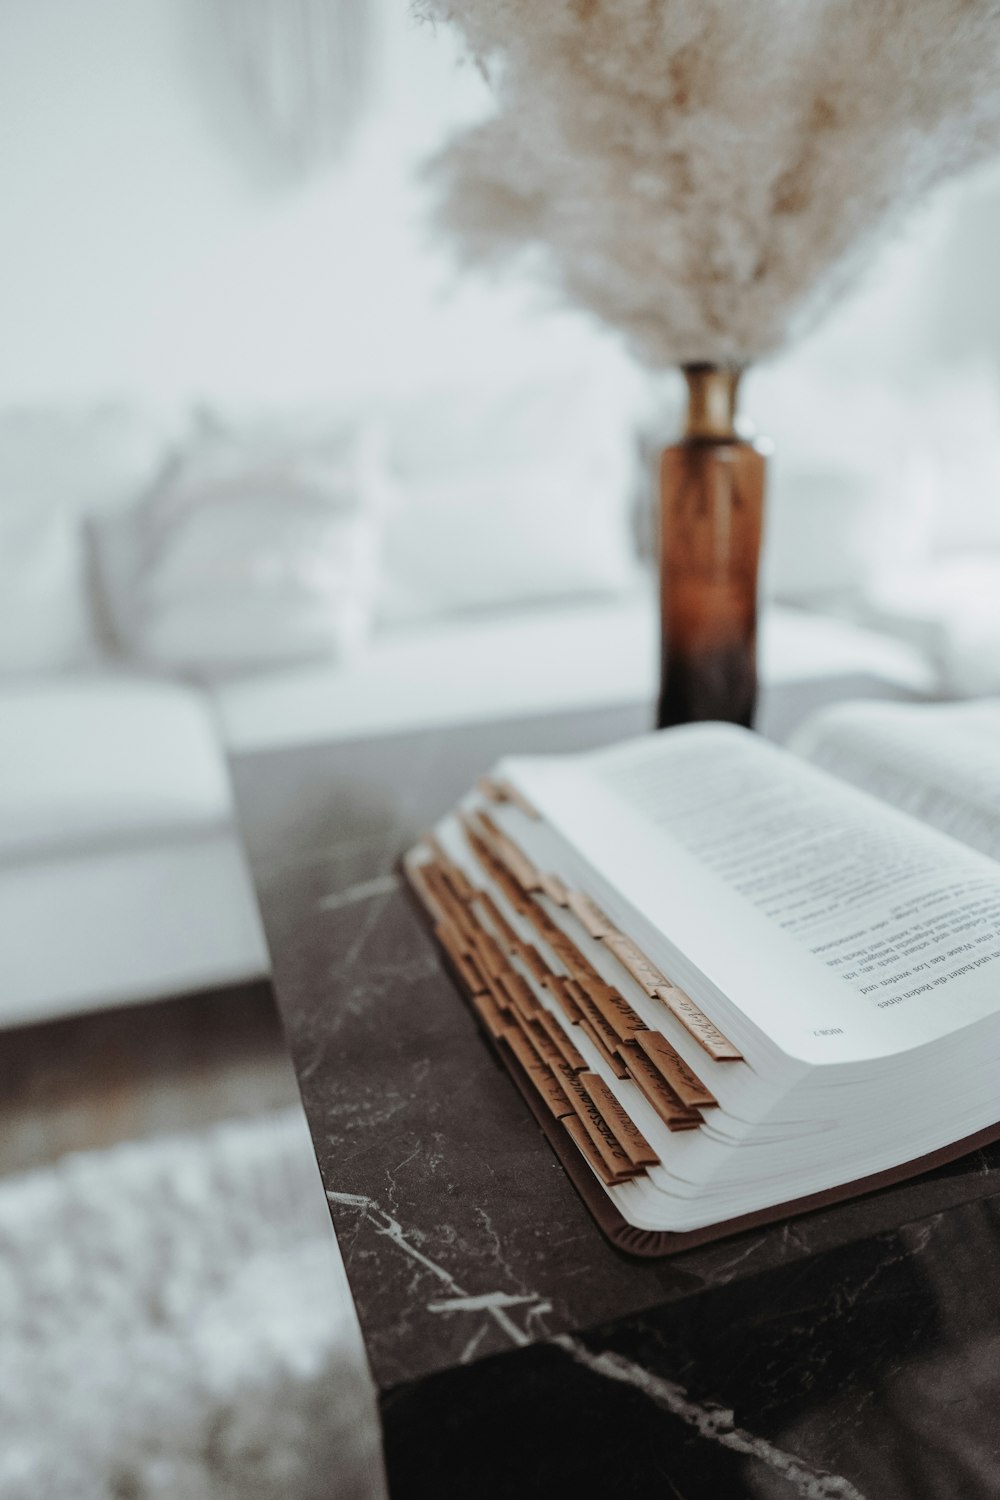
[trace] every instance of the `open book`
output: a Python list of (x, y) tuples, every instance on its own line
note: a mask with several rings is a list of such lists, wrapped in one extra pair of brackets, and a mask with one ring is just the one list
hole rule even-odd
[(908, 1175), (1000, 1136), (1000, 864), (1000, 707), (983, 704), (941, 707), (859, 704), (824, 711), (800, 729), (791, 752), (729, 725), (685, 726), (584, 755), (505, 759), (406, 859), (407, 872), (484, 1030), (507, 1063), (588, 1205), (615, 1242), (637, 1253), (663, 1253)]

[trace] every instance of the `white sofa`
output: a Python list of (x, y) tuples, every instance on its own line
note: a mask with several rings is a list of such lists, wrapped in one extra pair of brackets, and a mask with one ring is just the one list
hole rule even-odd
[[(201, 689), (121, 671), (51, 678), (0, 688), (0, 1014), (7, 1024), (237, 982), (266, 974), (268, 957), (234, 820), (225, 755), (438, 726), (475, 719), (653, 700), (656, 667), (654, 614), (648, 593), (632, 599), (511, 613), (383, 636), (349, 666), (292, 668)], [(890, 690), (926, 692), (933, 682), (924, 658), (912, 649), (844, 622), (775, 606), (764, 616), (761, 672), (767, 685), (810, 682), (833, 700), (863, 677)]]
[[(283, 659), (254, 671), (228, 671), (194, 687), (148, 653), (180, 640), (197, 646), (210, 611), (189, 631), (184, 620), (192, 557), (201, 606), (233, 587), (232, 548), (232, 465), (210, 526), (197, 506), (198, 486), (171, 495), (139, 538), (112, 524), (113, 561), (162, 540), (164, 518), (196, 516), (215, 575), (185, 532), (138, 605), (162, 611), (138, 651), (108, 649), (81, 538), (95, 515), (128, 516), (184, 440), (185, 421), (137, 425), (115, 410), (80, 416), (0, 417), (0, 1022), (13, 1023), (236, 982), (267, 974), (266, 951), (233, 816), (225, 756), (297, 744), (389, 733), (475, 719), (654, 699), (657, 619), (648, 572), (629, 559), (627, 469), (606, 443), (628, 429), (621, 413), (603, 399), (590, 409), (560, 388), (548, 399), (519, 397), (501, 409), (482, 395), (443, 402), (421, 397), (399, 421), (393, 481), (409, 491), (406, 508), (389, 509), (383, 606), (365, 645), (334, 663), (317, 658), (314, 635), (323, 611), (309, 613), (311, 660), (295, 662), (294, 639), (282, 640)], [(931, 693), (939, 680), (920, 647), (818, 610), (831, 591), (830, 559), (840, 543), (825, 471), (822, 514), (830, 534), (816, 535), (808, 557), (770, 554), (771, 591), (811, 608), (770, 603), (762, 614), (761, 673), (765, 686), (809, 682), (813, 702), (845, 695), (862, 679), (898, 692)], [(255, 551), (236, 561), (237, 608), (268, 570), (275, 545), (286, 564), (308, 547), (313, 518), (300, 508), (291, 550), (281, 554), (281, 506), (256, 520)], [(772, 511), (780, 538), (790, 535), (789, 492), (779, 487)], [(255, 616), (259, 639), (273, 640), (274, 595)], [(278, 580), (282, 589), (300, 578), (290, 563)], [(468, 608), (488, 596), (489, 612)], [(776, 555), (786, 577), (774, 583)]]
[[(212, 692), (224, 741), (230, 753), (243, 753), (304, 743), (357, 738), (470, 721), (641, 702), (655, 703), (658, 677), (658, 619), (652, 590), (643, 583), (625, 598), (566, 603), (557, 608), (525, 608), (479, 617), (441, 621), (418, 630), (386, 632), (357, 661), (335, 668), (311, 665), (219, 684)], [(760, 634), (760, 673), (764, 687), (811, 683), (834, 699), (862, 678), (904, 693), (925, 694), (935, 691), (936, 677), (925, 655), (918, 649), (857, 624), (820, 613), (773, 604), (763, 610)]]
[[(115, 671), (34, 681), (0, 689), (0, 1014), (8, 1024), (235, 982), (267, 973), (267, 957), (247, 870), (236, 832), (225, 755), (435, 726), (471, 719), (651, 700), (655, 676), (654, 619), (646, 599), (513, 614), (384, 638), (348, 667), (301, 667), (203, 689)], [(761, 671), (766, 683), (824, 682), (832, 699), (861, 676), (912, 692), (928, 691), (933, 679), (921, 654), (856, 626), (777, 607), (764, 616)]]

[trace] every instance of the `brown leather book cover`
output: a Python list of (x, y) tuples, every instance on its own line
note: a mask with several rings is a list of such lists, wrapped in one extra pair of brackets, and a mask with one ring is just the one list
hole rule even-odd
[[(545, 1112), (512, 1051), (500, 1040), (488, 1038), (516, 1084), (577, 1191), (603, 1233), (620, 1250), (639, 1257), (663, 1257), (896, 1185), (983, 1147), (1000, 1138), (1000, 1124), (894, 1168), (819, 1193), (686, 1232), (649, 1231), (629, 1224), (615, 1207), (557, 1120)], [(962, 1192), (958, 1201), (981, 1195), (975, 1186), (971, 1192)]]
[[(682, 1233), (636, 1228), (615, 1208), (565, 1125), (549, 1107), (504, 1034), (496, 1035), (474, 1003), (470, 1008), (480, 1024), (481, 1033), (507, 1071), (593, 1218), (610, 1243), (629, 1256), (652, 1257), (668, 1256), (770, 1224), (880, 1191), (893, 1190), (898, 1197), (898, 1224), (906, 1223), (908, 1213), (903, 1189), (909, 1181), (1000, 1139), (1000, 1123), (897, 1167), (805, 1197)], [(915, 1210), (924, 1215), (982, 1197), (982, 1178), (949, 1179), (933, 1207), (924, 1202)], [(413, 860), (405, 857), (401, 867), (424, 916), (429, 908), (429, 893)], [(460, 954), (441, 941), (441, 953), (463, 993), (469, 990), (468, 975), (463, 974)]]

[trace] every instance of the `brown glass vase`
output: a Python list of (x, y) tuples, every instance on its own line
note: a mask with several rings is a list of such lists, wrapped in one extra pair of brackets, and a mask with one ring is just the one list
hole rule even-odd
[(756, 649), (757, 594), (766, 462), (764, 444), (741, 438), (735, 428), (739, 370), (694, 364), (684, 369), (689, 399), (687, 426), (682, 440), (664, 449), (660, 467), (659, 542), (661, 630), (661, 669), (658, 727), (711, 719), (751, 726), (757, 698)]

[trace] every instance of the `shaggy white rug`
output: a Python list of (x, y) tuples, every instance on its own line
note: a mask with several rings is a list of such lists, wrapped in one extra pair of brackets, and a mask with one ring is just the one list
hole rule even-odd
[(67, 1157), (53, 1167), (0, 1182), (0, 1497), (4, 1500), (355, 1500), (382, 1493), (374, 1399), (345, 1278), (302, 1116), (292, 1111), (184, 1137), (166, 1138)]

